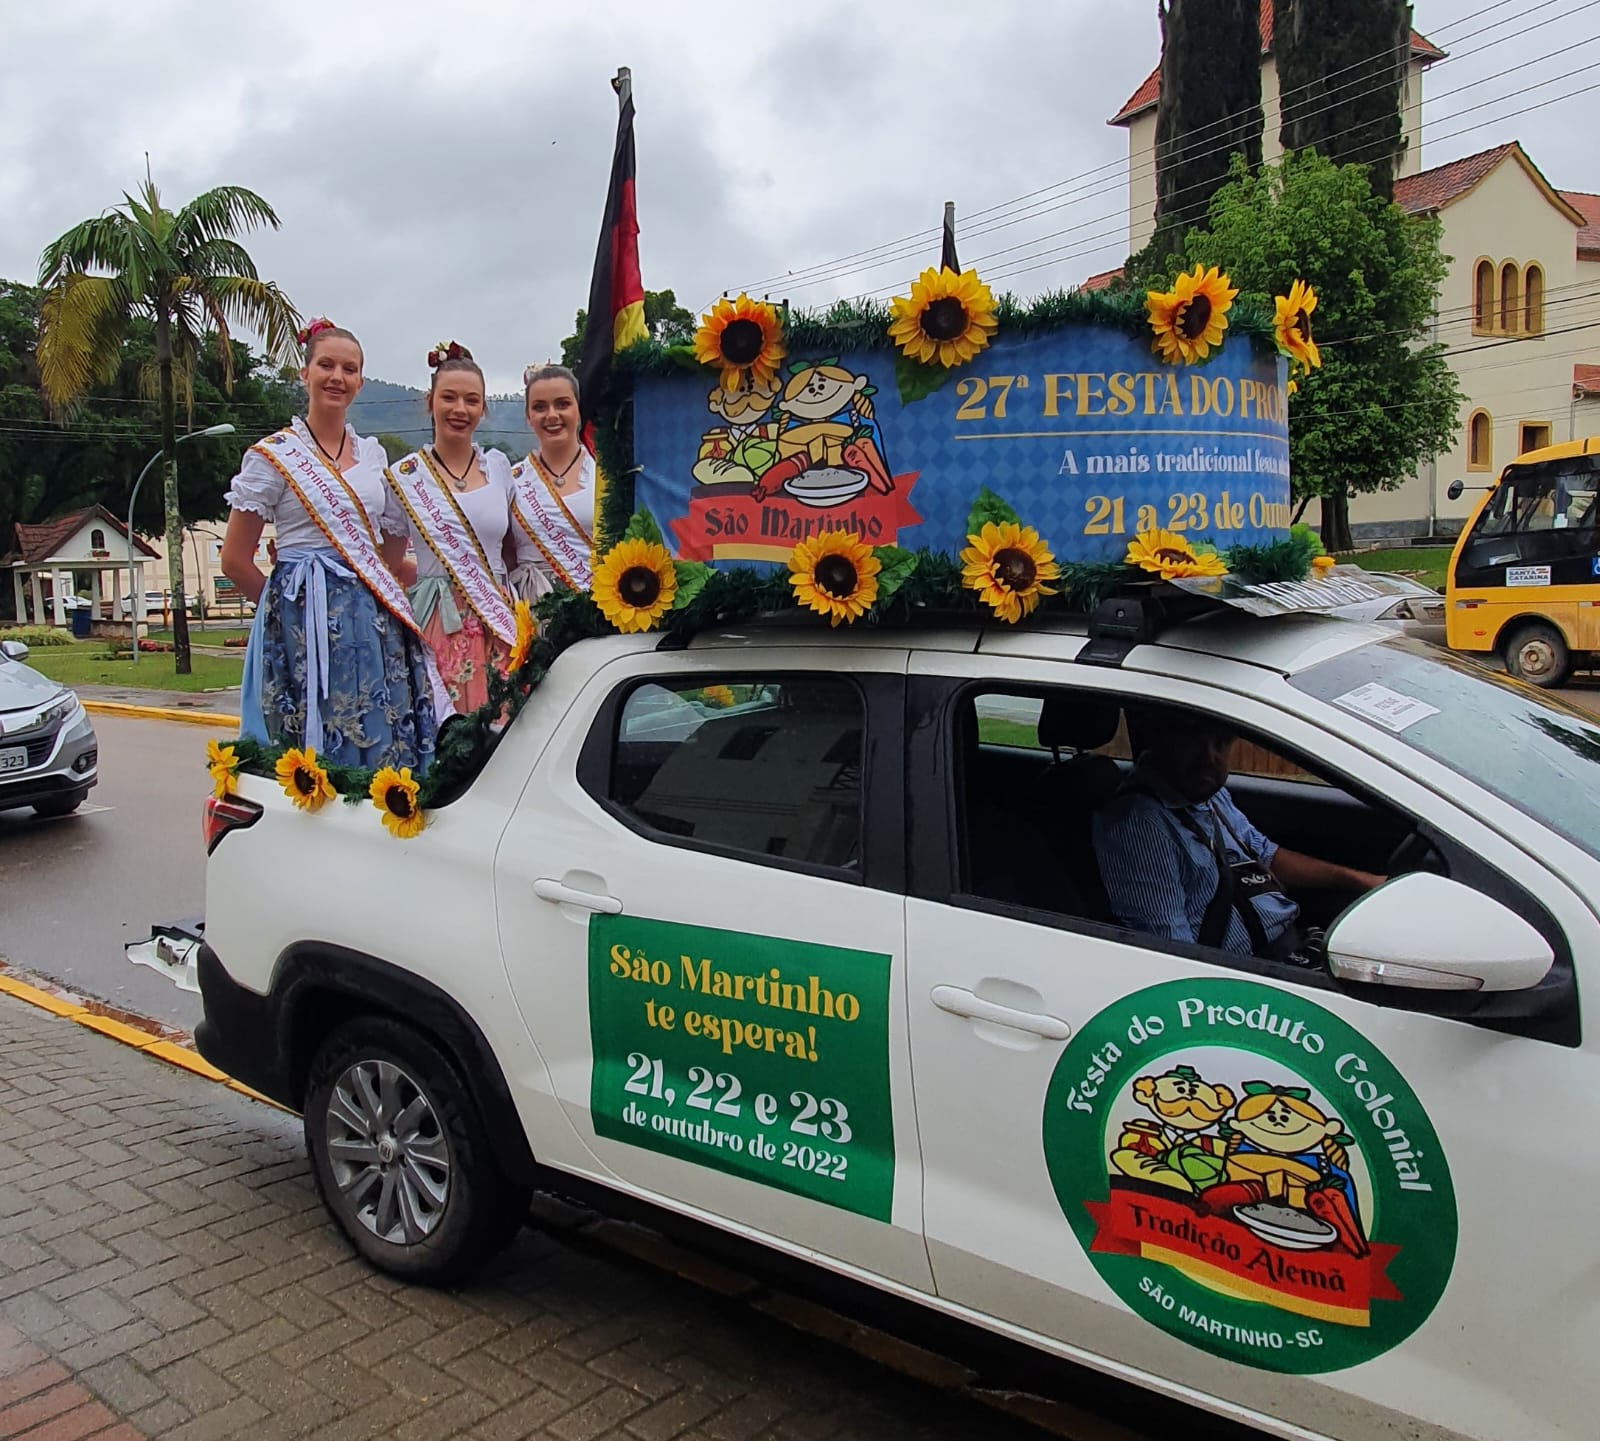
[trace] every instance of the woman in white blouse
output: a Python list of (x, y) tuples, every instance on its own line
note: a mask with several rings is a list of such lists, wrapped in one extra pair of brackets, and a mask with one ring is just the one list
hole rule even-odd
[(516, 628), (506, 591), (506, 549), (511, 491), (510, 462), (503, 453), (478, 447), (473, 435), (487, 414), (484, 373), (466, 348), (452, 342), (436, 347), (427, 358), (433, 373), (427, 400), (434, 442), (398, 460), (387, 473), (389, 493), (382, 523), (387, 558), (398, 572), (408, 534), (416, 557), (416, 576), (409, 590), (413, 612), (434, 655), (456, 712), (467, 714), (486, 703), (490, 669), (504, 669)]
[[(221, 556), (222, 571), (258, 608), (246, 661), (241, 734), (272, 745), (310, 747), (325, 764), (426, 768), (434, 751), (440, 695), (430, 655), (416, 627), (404, 591), (382, 560), (379, 528), (387, 494), (384, 450), (375, 438), (358, 436), (347, 422), (347, 410), (363, 385), (363, 352), (353, 333), (319, 319), (302, 332), (307, 415), (248, 449), (226, 498), (231, 508)], [(269, 578), (253, 561), (261, 533), (268, 521), (276, 528), (275, 562)]]

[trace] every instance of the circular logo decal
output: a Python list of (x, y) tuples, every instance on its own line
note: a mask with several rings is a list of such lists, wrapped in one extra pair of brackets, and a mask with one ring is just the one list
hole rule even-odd
[(1064, 1050), (1046, 1095), (1042, 1142), (1053, 1187), (1073, 1231), (1100, 1276), (1135, 1313), (1187, 1342), (1234, 1361), (1283, 1373), (1329, 1372), (1369, 1361), (1407, 1338), (1429, 1316), (1451, 1274), (1457, 1239), (1457, 1212), (1447, 1162), (1431, 1122), (1397, 1068), (1340, 1018), (1294, 993), (1240, 980), (1174, 981), (1129, 995), (1096, 1015)]

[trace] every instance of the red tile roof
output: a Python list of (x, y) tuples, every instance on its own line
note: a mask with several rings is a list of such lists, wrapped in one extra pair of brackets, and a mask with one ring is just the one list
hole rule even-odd
[(1585, 259), (1600, 259), (1600, 195), (1582, 192), (1562, 191), (1560, 196), (1583, 215), (1584, 223), (1577, 235), (1577, 250), (1579, 257)]
[(1600, 396), (1600, 365), (1590, 364), (1574, 364), (1573, 382), (1575, 389), (1582, 389), (1586, 394)]
[(1082, 282), (1078, 289), (1085, 291), (1096, 291), (1106, 289), (1115, 281), (1122, 278), (1124, 273), (1123, 266), (1117, 268), (1092, 275)]
[[(1137, 89), (1120, 110), (1107, 124), (1113, 125), (1124, 124), (1156, 103), (1160, 93), (1160, 71), (1158, 65)], [(1271, 53), (1274, 30), (1274, 11), (1273, 0), (1261, 0), (1259, 25), (1262, 38), (1262, 55)], [(1429, 42), (1413, 29), (1411, 41), (1411, 57), (1428, 63), (1445, 58), (1445, 53)]]
[(1415, 214), (1430, 212), (1445, 206), (1476, 185), (1495, 169), (1517, 146), (1517, 142), (1509, 142), (1415, 175), (1399, 178), (1395, 184), (1395, 199), (1408, 213)]
[[(48, 559), (62, 545), (91, 521), (98, 521), (110, 526), (126, 544), (126, 526), (103, 506), (97, 505), (34, 525), (15, 523), (15, 530), (18, 549), (10, 558), (19, 558), (23, 564), (31, 564)], [(160, 552), (141, 538), (135, 536), (135, 546), (146, 556), (160, 560)]]

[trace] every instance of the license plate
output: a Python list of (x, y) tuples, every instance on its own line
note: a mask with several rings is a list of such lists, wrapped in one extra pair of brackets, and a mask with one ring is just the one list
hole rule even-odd
[(0, 749), (0, 773), (25, 769), (28, 765), (28, 753), (25, 747)]

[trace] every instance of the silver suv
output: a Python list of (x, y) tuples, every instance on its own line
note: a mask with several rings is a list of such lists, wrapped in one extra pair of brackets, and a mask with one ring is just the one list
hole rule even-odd
[(92, 722), (75, 694), (22, 663), (30, 652), (20, 641), (0, 641), (0, 810), (30, 806), (41, 816), (64, 816), (77, 809), (97, 781), (98, 746)]

